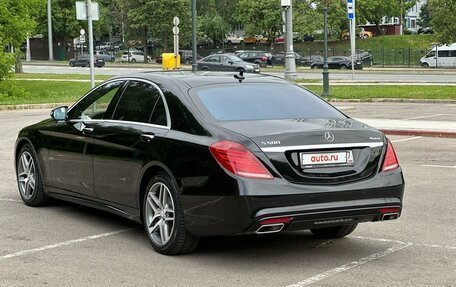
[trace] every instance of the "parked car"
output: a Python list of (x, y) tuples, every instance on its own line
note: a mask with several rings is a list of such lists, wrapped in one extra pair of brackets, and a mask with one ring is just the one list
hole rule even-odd
[(432, 28), (428, 27), (422, 27), (418, 29), (417, 32), (419, 34), (434, 34), (434, 30)]
[(244, 51), (244, 52), (237, 55), (238, 57), (247, 62), (249, 62), (257, 64), (262, 67), (265, 67), (269, 65), (273, 65), (274, 63), (272, 54), (264, 51), (249, 50), (251, 51)]
[(244, 43), (247, 44), (266, 44), (268, 42), (268, 38), (264, 37), (261, 35), (256, 35), (252, 36), (244, 37)]
[(420, 60), (420, 65), (425, 68), (456, 68), (456, 43), (451, 43), (453, 44), (438, 46), (439, 47), (434, 47), (424, 56)]
[[(195, 249), (200, 237), (242, 234), (265, 234), (308, 229), (319, 238), (341, 238), (353, 232), (359, 223), (392, 220), (400, 217), (403, 204), (404, 178), (392, 144), (383, 133), (347, 116), (308, 90), (278, 77), (231, 73), (195, 73), (181, 72), (140, 73), (113, 78), (99, 85), (71, 107), (58, 107), (51, 112), (51, 117), (21, 130), (16, 141), (14, 156), (15, 175), (20, 196), (25, 204), (32, 207), (45, 206), (50, 197), (107, 211), (142, 224), (153, 249), (164, 254), (188, 253)], [(32, 217), (40, 217), (39, 210), (27, 212)], [(29, 225), (30, 232), (41, 227)], [(61, 207), (51, 212), (66, 212)], [(65, 215), (77, 217), (77, 212)]]
[[(181, 57), (181, 63), (187, 65), (189, 65), (193, 63), (193, 51), (191, 50), (180, 50), (179, 53)], [(201, 56), (197, 54), (197, 61), (201, 59), (203, 58)]]
[[(373, 37), (373, 33), (369, 31), (361, 31), (355, 35), (357, 36), (355, 37), (361, 37), (359, 38), (365, 39)], [(350, 39), (350, 32), (348, 31), (344, 31), (341, 35), (341, 39), (345, 41)]]
[(106, 62), (115, 62), (115, 57), (114, 55), (107, 52), (108, 51), (99, 50), (95, 50), (94, 53), (95, 56), (101, 59), (102, 59)]
[[(133, 51), (127, 52), (127, 51), (122, 53), (121, 62), (144, 62), (144, 53), (141, 51)], [(151, 62), (151, 60), (150, 56), (147, 56), (147, 62)]]
[[(300, 55), (299, 53), (295, 52), (294, 51), (295, 57), (295, 62), (297, 66), (309, 66), (310, 64), (310, 62), (308, 60), (308, 58), (306, 58)], [(274, 65), (284, 65), (285, 63), (285, 52), (282, 51), (277, 53), (273, 56)]]
[(225, 41), (224, 39), (225, 44), (231, 45), (232, 44), (240, 44), (240, 45), (244, 44), (244, 37), (239, 36), (235, 34), (229, 34), (225, 36)]
[[(335, 56), (333, 57), (329, 57), (328, 60), (328, 68), (331, 69), (346, 69), (351, 68), (352, 64), (352, 61), (350, 57), (340, 56)], [(312, 69), (323, 68), (324, 63), (322, 59), (321, 61), (317, 61), (310, 64)], [(354, 63), (355, 70), (356, 69), (362, 70), (363, 68), (363, 63), (359, 60)]]
[[(83, 54), (76, 56), (76, 58), (70, 59), (69, 64), (72, 67), (80, 66), (83, 67), (89, 67), (90, 65), (90, 55), (88, 54)], [(105, 66), (105, 61), (102, 59), (95, 56), (94, 57), (94, 66), (99, 67), (101, 67), (100, 68)]]
[(374, 64), (373, 55), (369, 52), (361, 51), (357, 51), (356, 54), (357, 60), (362, 62), (363, 64), (363, 66), (373, 66)]
[(313, 42), (315, 39), (313, 35), (312, 35), (307, 34), (303, 36), (302, 41), (305, 42)]
[(236, 71), (240, 72), (241, 71), (251, 73), (259, 73), (260, 69), (259, 65), (249, 63), (244, 61), (240, 58), (234, 55), (230, 54), (215, 54), (209, 56), (202, 59), (197, 62), (198, 70), (209, 71)]
[[(280, 36), (275, 39), (275, 43), (277, 44), (281, 44), (285, 42), (285, 36), (283, 35), (281, 36)], [(293, 32), (293, 42), (295, 42), (299, 40), (300, 38), (300, 34), (297, 32)], [(307, 37), (309, 36), (304, 36), (303, 40), (304, 42), (304, 38), (309, 39), (311, 39)]]

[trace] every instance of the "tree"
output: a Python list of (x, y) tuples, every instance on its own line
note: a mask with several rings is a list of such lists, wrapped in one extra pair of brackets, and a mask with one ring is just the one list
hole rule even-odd
[(421, 7), (421, 10), (419, 16), (418, 25), (422, 27), (429, 27), (431, 23), (431, 17), (429, 9), (428, 3), (424, 3)]
[(456, 42), (456, 23), (454, 20), (454, 16), (456, 12), (456, 0), (429, 0), (428, 5), (431, 18), (431, 23), (434, 30), (439, 41), (443, 43), (448, 44)]
[(223, 41), (225, 34), (231, 31), (236, 22), (233, 18), (236, 5), (237, 5), (237, 1), (218, 0), (201, 0), (197, 1), (198, 21), (198, 26), (199, 36), (203, 36), (206, 35), (216, 43)]
[[(42, 0), (1, 0), (0, 5), (0, 81), (4, 80), (10, 74), (11, 68), (16, 60), (16, 67), (21, 67), (20, 57), (21, 53), (20, 48), (22, 43), (25, 42), (26, 38), (34, 29), (36, 25), (35, 18), (38, 8), (46, 3)], [(2, 48), (6, 46), (14, 47), (14, 54), (9, 54)], [(21, 72), (20, 68), (17, 72)]]

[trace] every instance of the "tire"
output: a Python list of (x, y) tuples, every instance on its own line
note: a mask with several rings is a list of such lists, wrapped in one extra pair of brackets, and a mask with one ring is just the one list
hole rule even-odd
[(185, 60), (185, 65), (190, 65), (190, 60), (188, 59)]
[(115, 62), (115, 58), (111, 58), (111, 62)]
[(314, 70), (318, 69), (318, 65), (313, 65), (312, 64), (311, 69)]
[(229, 45), (232, 45), (232, 43), (230, 39), (229, 41), (227, 41), (228, 46)]
[(244, 45), (244, 41), (241, 40), (240, 43), (240, 45)]
[(421, 66), (424, 68), (429, 68), (430, 67), (428, 63), (423, 63)]
[(202, 67), (201, 70), (204, 71), (209, 71), (209, 68), (207, 67)]
[(74, 62), (70, 62), (70, 66), (73, 67), (75, 66)]
[(362, 39), (367, 39), (368, 37), (368, 35), (364, 34), (362, 37)]
[(342, 40), (346, 41), (347, 40), (350, 38), (347, 36), (343, 36)]
[(345, 65), (341, 65), (340, 68), (342, 70), (346, 70), (348, 67)]
[(136, 61), (135, 57), (134, 59), (133, 57), (130, 61), (130, 62), (135, 63)]
[(30, 144), (27, 144), (22, 147), (16, 160), (16, 171), (18, 187), (20, 195), (23, 201), (26, 205), (36, 207), (45, 205), (47, 203), (48, 199), (44, 192), (43, 183), (41, 175), (41, 170), (37, 159), (36, 154), (33, 148)]
[(331, 227), (315, 229), (310, 230), (316, 237), (324, 239), (332, 239), (341, 238), (346, 236), (352, 233), (356, 228), (358, 224), (352, 224), (350, 225), (346, 225)]
[(163, 173), (160, 173), (151, 179), (144, 194), (142, 211), (144, 227), (152, 246), (157, 252), (168, 255), (184, 254), (192, 252), (196, 247), (198, 243), (198, 238), (187, 231), (185, 225), (184, 215), (177, 191), (177, 187), (168, 175)]

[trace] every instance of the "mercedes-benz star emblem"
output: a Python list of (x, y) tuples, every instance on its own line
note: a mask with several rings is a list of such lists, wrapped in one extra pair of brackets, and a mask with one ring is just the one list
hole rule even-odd
[(325, 135), (325, 139), (329, 142), (333, 142), (335, 138), (333, 133), (329, 132), (326, 132)]

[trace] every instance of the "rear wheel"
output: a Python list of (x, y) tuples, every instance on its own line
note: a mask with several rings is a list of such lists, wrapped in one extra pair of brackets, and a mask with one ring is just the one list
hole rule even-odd
[(38, 162), (33, 147), (29, 144), (25, 144), (22, 148), (16, 160), (16, 167), (17, 181), (20, 194), (22, 199), (26, 205), (35, 207), (44, 205), (47, 201), (47, 198), (44, 192), (42, 179), (41, 174), (41, 170)]
[(313, 70), (317, 69), (318, 67), (318, 65), (312, 65), (311, 68)]
[(341, 65), (340, 68), (342, 70), (346, 70), (348, 67), (345, 65)]
[(73, 67), (75, 66), (74, 62), (70, 62), (70, 66)]
[(177, 188), (168, 175), (160, 173), (153, 178), (149, 183), (146, 190), (143, 201), (143, 222), (145, 230), (148, 235), (152, 247), (159, 253), (171, 255), (188, 253), (193, 251), (196, 247), (198, 243), (198, 238), (193, 235), (186, 230), (184, 222), (184, 216), (181, 204), (177, 194)]
[(356, 229), (357, 225), (358, 224), (350, 224), (352, 225), (347, 225), (331, 227), (315, 229), (310, 230), (316, 237), (326, 239), (330, 239), (341, 238), (346, 236), (350, 234)]

